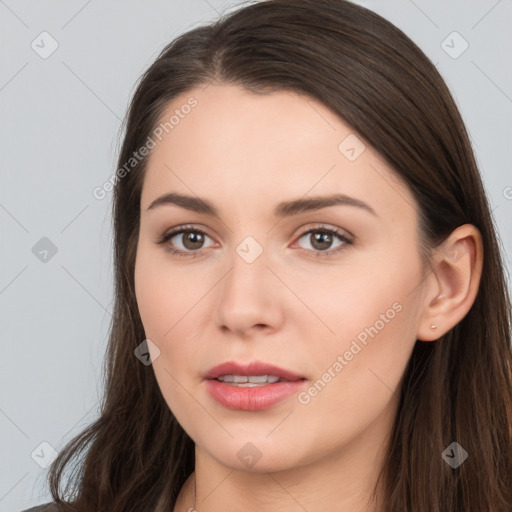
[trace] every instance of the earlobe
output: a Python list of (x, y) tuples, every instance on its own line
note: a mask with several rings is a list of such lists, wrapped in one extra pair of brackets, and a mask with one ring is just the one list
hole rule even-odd
[(455, 229), (442, 244), (435, 249), (432, 264), (433, 271), (427, 280), (429, 292), (425, 296), (422, 313), (418, 326), (417, 339), (424, 341), (433, 341), (439, 338), (460, 322), (471, 308), (478, 292), (483, 264), (483, 246), (480, 232), (474, 225), (465, 224)]

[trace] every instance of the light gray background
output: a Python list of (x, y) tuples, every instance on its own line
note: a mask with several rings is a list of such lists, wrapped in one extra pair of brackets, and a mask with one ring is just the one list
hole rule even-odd
[[(217, 0), (137, 0), (102, 2), (98, 0), (0, 1), (0, 132), (1, 150), (0, 225), (1, 232), (0, 315), (2, 338), (0, 416), (0, 511), (13, 512), (50, 500), (45, 481), (46, 471), (37, 464), (51, 461), (51, 445), (56, 451), (96, 417), (101, 388), (100, 372), (112, 307), (112, 279), (110, 213), (111, 194), (99, 201), (91, 193), (114, 172), (119, 128), (137, 79), (164, 46), (179, 34), (235, 8), (242, 3)], [(472, 139), (510, 269), (512, 242), (512, 74), (512, 0), (394, 0), (359, 1), (389, 19), (407, 33), (436, 64), (455, 97)], [(51, 240), (58, 252), (43, 263), (31, 250), (44, 236)], [(59, 43), (56, 51), (45, 60), (31, 48), (32, 41), (48, 50), (51, 42), (38, 36), (45, 30)], [(462, 38), (447, 36), (456, 30), (470, 46), (457, 58), (451, 57), (463, 48)]]

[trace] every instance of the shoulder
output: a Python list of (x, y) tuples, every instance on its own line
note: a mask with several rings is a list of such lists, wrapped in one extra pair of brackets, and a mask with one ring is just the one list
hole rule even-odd
[(55, 503), (51, 502), (49, 503), (48, 503), (27, 509), (20, 512), (59, 512), (59, 508)]

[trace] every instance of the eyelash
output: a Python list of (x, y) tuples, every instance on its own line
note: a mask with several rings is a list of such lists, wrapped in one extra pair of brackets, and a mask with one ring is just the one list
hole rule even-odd
[[(308, 230), (300, 234), (296, 240), (299, 240), (306, 235), (316, 232), (333, 235), (340, 239), (343, 243), (343, 244), (334, 249), (323, 251), (313, 250), (314, 256), (317, 257), (327, 257), (338, 253), (345, 249), (347, 245), (353, 245), (353, 241), (349, 239), (340, 231), (336, 229), (323, 227), (317, 227)], [(175, 236), (181, 234), (193, 232), (194, 233), (199, 233), (210, 238), (211, 238), (206, 232), (193, 226), (182, 226), (162, 235), (155, 243), (158, 245), (163, 245)], [(169, 245), (165, 246), (165, 250), (176, 256), (193, 258), (201, 255), (201, 249), (194, 251), (181, 251), (183, 250), (173, 248)], [(303, 250), (309, 251), (307, 248)]]

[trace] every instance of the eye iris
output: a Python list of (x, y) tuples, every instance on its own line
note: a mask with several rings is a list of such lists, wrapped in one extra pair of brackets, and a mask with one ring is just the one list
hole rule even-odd
[[(312, 246), (319, 250), (324, 250), (329, 248), (332, 243), (332, 235), (328, 233), (324, 232), (319, 232), (315, 233), (312, 233)], [(319, 247), (317, 242), (319, 242)]]
[[(322, 231), (310, 232), (310, 237), (312, 245), (316, 250), (322, 251), (328, 249), (332, 244), (333, 240), (333, 236), (330, 232)], [(183, 231), (181, 234), (184, 247), (189, 250), (200, 249), (204, 242), (204, 234), (199, 231)]]
[(204, 237), (202, 233), (196, 232), (184, 232), (183, 235), (183, 243), (186, 248), (191, 250), (200, 248), (204, 242)]

